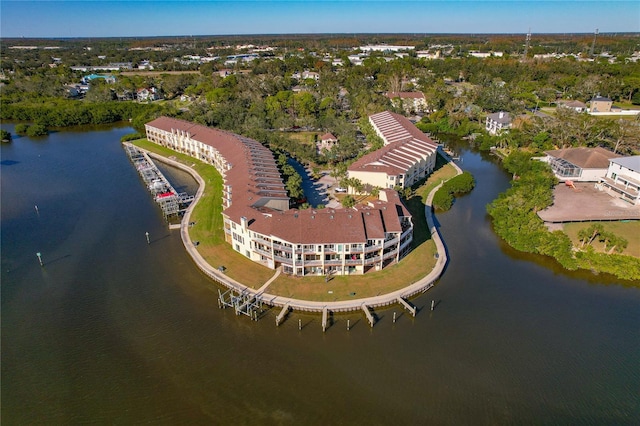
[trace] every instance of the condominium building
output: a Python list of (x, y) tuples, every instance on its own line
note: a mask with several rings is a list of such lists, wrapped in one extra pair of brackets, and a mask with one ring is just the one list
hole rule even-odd
[(438, 146), (429, 136), (418, 129), (408, 119), (401, 115), (386, 111), (369, 116), (369, 121), (376, 132), (384, 142), (384, 147), (360, 158), (348, 168), (348, 177), (359, 179), (363, 184), (384, 189), (397, 187), (404, 188), (409, 187), (420, 180), (428, 176), (435, 168)]
[(413, 238), (413, 226), (410, 215), (395, 190), (380, 191), (379, 199), (366, 205), (348, 209), (316, 209), (298, 210), (289, 208), (289, 200), (271, 151), (257, 141), (227, 132), (167, 117), (161, 117), (146, 124), (147, 137), (150, 141), (191, 156), (215, 167), (223, 177), (223, 224), (226, 241), (239, 253), (254, 261), (273, 269), (280, 268), (286, 273), (300, 276), (336, 274), (340, 275), (359, 274), (380, 269), (397, 262), (410, 251)]

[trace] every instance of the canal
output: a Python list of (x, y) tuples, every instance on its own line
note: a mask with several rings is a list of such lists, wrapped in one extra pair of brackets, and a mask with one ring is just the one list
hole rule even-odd
[[(451, 211), (436, 216), (451, 259), (437, 286), (412, 302), (422, 309), (414, 319), (398, 306), (377, 313), (379, 322), (371, 329), (362, 315), (336, 316), (326, 334), (321, 331), (320, 316), (293, 314), (277, 329), (274, 324), (276, 309), (257, 322), (217, 307), (217, 287), (199, 272), (185, 252), (178, 232), (169, 230), (118, 140), (132, 129), (124, 126), (59, 131), (43, 138), (22, 137), (1, 146), (1, 266), (2, 420), (5, 425), (42, 424), (252, 424), (281, 425), (372, 424), (638, 424), (640, 410), (640, 289), (591, 272), (565, 272), (551, 259), (519, 253), (506, 246), (493, 233), (484, 207), (510, 184), (495, 159), (458, 144), (462, 168), (474, 174), (478, 185), (471, 193), (457, 199)], [(429, 309), (432, 300), (438, 301), (434, 312)], [(187, 177), (178, 186), (190, 187)]]

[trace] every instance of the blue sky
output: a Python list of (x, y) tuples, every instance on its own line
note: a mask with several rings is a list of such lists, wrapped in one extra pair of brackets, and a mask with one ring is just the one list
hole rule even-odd
[(174, 0), (112, 1), (106, 0), (60, 1), (0, 0), (0, 37), (105, 37), (304, 33), (526, 33), (530, 27), (532, 33), (592, 33), (597, 27), (600, 32), (640, 32), (640, 0), (577, 0), (573, 1), (551, 0), (534, 1), (516, 0), (495, 1), (475, 0), (425, 0), (403, 1), (379, 0), (357, 1), (344, 0), (272, 1), (184, 1)]

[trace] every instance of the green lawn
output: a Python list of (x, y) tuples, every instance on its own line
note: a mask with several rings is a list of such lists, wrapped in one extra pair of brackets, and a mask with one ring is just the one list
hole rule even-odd
[[(616, 235), (624, 237), (628, 242), (628, 246), (621, 254), (640, 258), (640, 221), (631, 221), (625, 222), (619, 221), (617, 222), (596, 222), (603, 225), (604, 229), (608, 232), (612, 232)], [(568, 223), (563, 226), (563, 230), (569, 237), (572, 241), (574, 245), (579, 247), (581, 243), (578, 234), (580, 230), (587, 228), (595, 222), (583, 222), (581, 223)], [(604, 252), (604, 244), (595, 241), (592, 245), (596, 251)]]
[(317, 132), (305, 132), (299, 131), (301, 132), (280, 132), (280, 134), (290, 139), (306, 145), (315, 145), (316, 137), (321, 135)]

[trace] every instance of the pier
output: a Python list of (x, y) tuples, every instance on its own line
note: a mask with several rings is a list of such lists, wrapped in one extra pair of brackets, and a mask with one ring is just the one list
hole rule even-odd
[(398, 297), (397, 300), (400, 304), (406, 308), (415, 318), (417, 311), (416, 307), (412, 305), (407, 301), (401, 297)]
[(282, 309), (280, 313), (276, 316), (276, 326), (279, 326), (280, 324), (284, 319), (287, 315), (289, 311), (289, 304), (286, 304)]
[(160, 207), (166, 220), (171, 215), (177, 215), (187, 207), (195, 198), (185, 193), (178, 193), (149, 157), (147, 153), (140, 150), (132, 144), (124, 143), (123, 145), (130, 159), (151, 193), (155, 201)]
[(365, 314), (366, 317), (369, 322), (371, 327), (373, 327), (375, 323), (374, 317), (373, 316), (367, 305), (363, 303), (361, 306), (362, 309)]
[(323, 308), (322, 315), (322, 326), (323, 332), (325, 332), (327, 328), (328, 320), (328, 310), (326, 306)]

